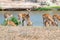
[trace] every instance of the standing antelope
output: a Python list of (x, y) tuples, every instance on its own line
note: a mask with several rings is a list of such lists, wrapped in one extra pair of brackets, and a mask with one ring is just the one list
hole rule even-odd
[(32, 24), (32, 22), (31, 22), (29, 14), (23, 13), (22, 14), (18, 14), (19, 20), (22, 20), (22, 26), (24, 26), (24, 21), (28, 22), (27, 23), (27, 26), (31, 26)]

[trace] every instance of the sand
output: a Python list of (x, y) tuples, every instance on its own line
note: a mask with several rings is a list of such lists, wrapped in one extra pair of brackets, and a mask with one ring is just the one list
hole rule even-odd
[(8, 26), (10, 27), (5, 26), (7, 27), (3, 26), (0, 26), (0, 40), (60, 40), (60, 28), (56, 27), (28, 27), (30, 26), (26, 27), (16, 27)]

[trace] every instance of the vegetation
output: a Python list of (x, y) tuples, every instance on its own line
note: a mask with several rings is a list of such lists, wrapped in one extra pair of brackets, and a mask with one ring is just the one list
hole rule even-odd
[(21, 24), (21, 22), (16, 19), (18, 18), (12, 17), (11, 20), (12, 21), (17, 25)]
[(60, 6), (54, 6), (56, 7), (51, 7), (53, 8), (59, 11), (60, 11)]
[(60, 6), (49, 6), (47, 7), (42, 7), (34, 9), (37, 11), (49, 11), (53, 9), (60, 10)]
[(9, 20), (15, 23), (16, 25), (16, 26), (22, 23), (16, 19), (18, 18), (14, 17), (13, 17), (9, 19), (8, 20), (4, 20), (4, 21), (2, 25), (6, 26), (7, 25), (7, 21)]
[(38, 11), (36, 10), (41, 11), (48, 11), (52, 9), (48, 8), (42, 7), (44, 8), (38, 8), (34, 10)]

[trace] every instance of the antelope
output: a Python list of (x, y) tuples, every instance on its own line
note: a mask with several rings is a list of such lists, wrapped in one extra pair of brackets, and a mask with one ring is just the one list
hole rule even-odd
[(4, 17), (7, 22), (6, 21), (7, 25), (16, 26), (16, 24), (12, 21), (8, 19), (10, 18), (14, 15), (11, 15), (10, 13), (6, 13), (5, 12)]
[(22, 14), (18, 14), (19, 20), (23, 19), (22, 20), (22, 26), (24, 26), (24, 21), (28, 22), (27, 23), (26, 22), (27, 26), (31, 26), (32, 24), (32, 23), (30, 19), (30, 15), (25, 13), (20, 13)]
[(60, 15), (56, 14), (54, 14), (53, 17), (54, 20), (57, 19), (60, 21)]
[(58, 26), (57, 25), (54, 20), (50, 14), (43, 14), (43, 22), (45, 26), (52, 26), (50, 25), (54, 26)]
[(57, 24), (58, 19), (60, 22), (60, 15), (56, 14), (54, 14), (53, 17), (54, 20)]

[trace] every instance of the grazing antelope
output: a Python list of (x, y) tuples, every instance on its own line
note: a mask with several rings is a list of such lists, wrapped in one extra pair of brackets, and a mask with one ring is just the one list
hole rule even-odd
[(54, 14), (53, 17), (54, 20), (57, 19), (60, 21), (60, 15), (56, 14)]
[(60, 15), (56, 14), (54, 14), (53, 17), (54, 20), (57, 24), (58, 19), (60, 22)]
[(27, 26), (31, 26), (32, 24), (32, 22), (31, 22), (29, 14), (21, 13), (23, 14), (19, 14), (18, 16), (20, 21), (21, 18), (22, 22), (22, 26), (24, 26), (24, 21), (28, 22), (27, 23)]
[(43, 22), (45, 26), (52, 26), (50, 25), (57, 26), (54, 24), (56, 24), (51, 15), (49, 14), (43, 14)]
[(5, 12), (4, 17), (6, 21), (7, 26), (8, 25), (15, 26), (17, 25), (12, 21), (10, 19), (13, 15), (10, 14), (10, 13), (6, 13)]

